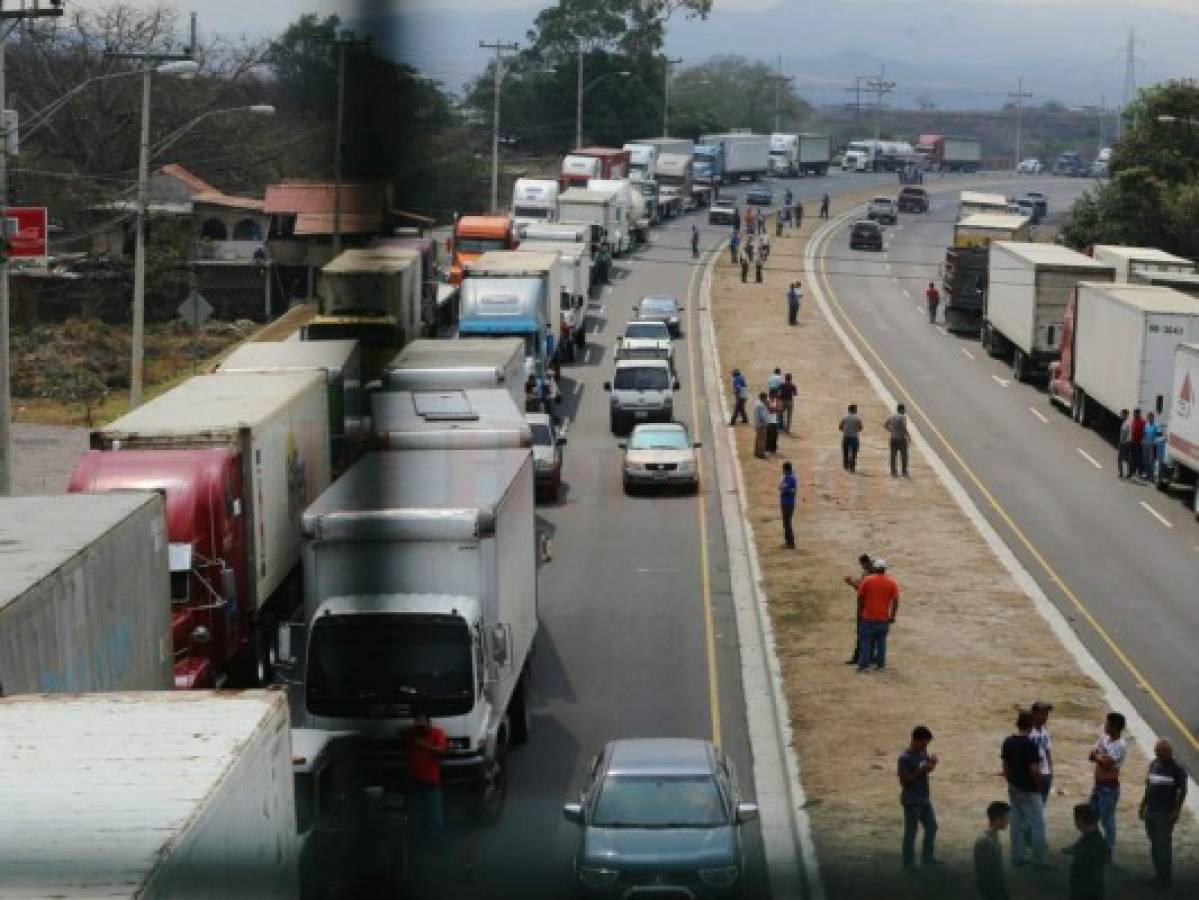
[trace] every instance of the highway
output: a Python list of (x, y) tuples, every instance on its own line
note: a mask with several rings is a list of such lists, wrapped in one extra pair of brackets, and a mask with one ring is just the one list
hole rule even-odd
[[(681, 390), (675, 396), (676, 417), (692, 426), (693, 438), (711, 447), (706, 415), (696, 416), (694, 403), (706, 403), (700, 378), (696, 291), (702, 274), (689, 253), (691, 223), (700, 227), (702, 246), (723, 245), (729, 229), (708, 226), (706, 212), (690, 213), (655, 230), (650, 245), (616, 262), (614, 282), (593, 300), (587, 348), (580, 362), (562, 367), (560, 415), (567, 425), (563, 500), (538, 507), (543, 527), (552, 537), (552, 560), (542, 567), (539, 579), (540, 629), (533, 664), (533, 722), (530, 742), (510, 753), (508, 803), (501, 822), (487, 829), (469, 829), (460, 811), (450, 808), (452, 848), (442, 858), (416, 858), (410, 894), (442, 899), (451, 885), (455, 898), (558, 898), (574, 895), (571, 861), (579, 831), (561, 817), (562, 802), (575, 798), (591, 760), (607, 740), (623, 737), (660, 736), (717, 737), (736, 767), (743, 796), (755, 797), (724, 536), (709, 449), (701, 450), (701, 492), (697, 495), (625, 496), (621, 486), (619, 439), (609, 432), (608, 397), (601, 385), (611, 377), (613, 344), (637, 299), (649, 293), (674, 293), (686, 307), (684, 334), (674, 345)], [(893, 186), (894, 176), (836, 175), (775, 182), (776, 197), (789, 185), (804, 201), (808, 216), (817, 212), (807, 199), (877, 183)], [(743, 895), (757, 899), (769, 896), (757, 827), (746, 828), (748, 867)], [(724, 188), (722, 196), (744, 193)]]
[[(931, 214), (902, 216), (899, 227), (890, 229), (885, 254), (849, 251), (846, 227), (838, 227), (820, 250), (827, 284), (856, 341), (870, 344), (865, 354), (897, 396), (908, 398), (912, 418), (969, 491), (976, 503), (1106, 670), (1156, 731), (1173, 739), (1178, 757), (1195, 772), (1199, 760), (1199, 660), (1192, 651), (1199, 632), (1199, 528), (1181, 496), (1164, 496), (1150, 485), (1116, 480), (1114, 436), (1079, 427), (1050, 404), (1043, 386), (1015, 382), (1009, 363), (988, 357), (977, 341), (950, 335), (928, 324), (923, 294), (929, 280), (936, 280), (957, 208), (955, 192), (934, 195)], [(1088, 182), (1054, 179), (995, 181), (995, 190), (1011, 193), (1037, 187), (1049, 193), (1051, 212), (1063, 212)]]

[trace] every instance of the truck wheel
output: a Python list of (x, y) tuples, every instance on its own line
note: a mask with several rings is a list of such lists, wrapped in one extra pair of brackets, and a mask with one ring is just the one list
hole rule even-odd
[(473, 803), (476, 812), (475, 819), (483, 826), (495, 825), (501, 819), (506, 801), (507, 786), (506, 753), (502, 747), (496, 760), (484, 764), (484, 768), (474, 789)]
[(1090, 418), (1089, 400), (1084, 390), (1077, 389), (1074, 407), (1075, 411), (1075, 421), (1085, 427), (1089, 424)]
[(1161, 462), (1158, 466), (1157, 476), (1155, 480), (1155, 485), (1158, 491), (1164, 493), (1168, 493), (1172, 480), (1169, 470), (1165, 464)]
[(522, 676), (509, 708), (512, 741), (517, 744), (524, 744), (528, 742), (531, 726), (531, 717), (529, 705), (529, 675), (527, 670)]

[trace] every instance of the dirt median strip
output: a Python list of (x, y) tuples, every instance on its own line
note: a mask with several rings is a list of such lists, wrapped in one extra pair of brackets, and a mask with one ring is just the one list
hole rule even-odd
[[(1007, 797), (997, 752), (1020, 707), (1040, 698), (1052, 701), (1056, 772), (1048, 813), (1051, 872), (1007, 871), (1014, 897), (1062, 896), (1068, 876), (1068, 859), (1057, 850), (1076, 839), (1070, 808), (1090, 795), (1091, 769), (1086, 757), (1106, 713), (1102, 691), (1075, 663), (922, 457), (913, 453), (910, 480), (889, 478), (884, 420), (889, 413), (828, 325), (806, 299), (799, 327), (787, 327), (785, 291), (791, 281), (812, 276), (801, 271), (804, 246), (819, 223), (808, 217), (799, 235), (774, 238), (762, 285), (742, 284), (725, 248), (714, 272), (712, 306), (726, 389), (729, 370), (740, 367), (756, 397), (774, 366), (793, 374), (800, 388), (792, 435), (781, 435), (777, 460), (754, 459), (751, 428), (738, 425), (735, 436), (785, 684), (822, 874), (830, 897), (965, 897), (973, 894), (971, 847), (984, 828), (986, 803)], [(942, 763), (933, 777), (933, 799), (939, 821), (938, 854), (948, 865), (908, 875), (900, 867), (899, 844), (903, 825), (894, 766), (914, 724), (929, 725)], [(854, 639), (854, 594), (844, 582), (862, 551), (884, 556), (903, 591), (903, 602), (888, 644), (888, 671), (859, 675), (846, 664)], [(1116, 868), (1108, 873), (1109, 897), (1161, 896), (1142, 885), (1151, 875), (1147, 839), (1136, 815), (1151, 749), (1133, 744), (1123, 777)], [(796, 552), (783, 550), (776, 489), (783, 459), (795, 462), (801, 486)], [(849, 402), (858, 402), (865, 424), (858, 475), (842, 471), (837, 423)], [(1195, 823), (1187, 816), (1175, 833), (1176, 890), (1199, 883)], [(866, 201), (876, 190), (836, 197), (833, 215)]]

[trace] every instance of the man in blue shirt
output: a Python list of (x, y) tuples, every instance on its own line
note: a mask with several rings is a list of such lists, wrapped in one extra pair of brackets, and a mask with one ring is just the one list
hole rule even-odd
[(748, 423), (746, 404), (748, 399), (748, 387), (746, 379), (739, 369), (734, 369), (731, 378), (732, 393), (735, 405), (729, 424), (730, 428), (736, 424), (738, 415), (744, 425)]
[(783, 473), (779, 486), (780, 507), (784, 532), (785, 548), (790, 549), (795, 549), (795, 541), (792, 523), (796, 504), (798, 482), (793, 471), (792, 462), (784, 462), (782, 467)]

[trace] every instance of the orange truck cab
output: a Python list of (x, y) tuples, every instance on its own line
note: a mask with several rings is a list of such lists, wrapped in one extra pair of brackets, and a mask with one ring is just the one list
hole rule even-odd
[(450, 280), (451, 284), (461, 284), (467, 264), (476, 260), (486, 252), (516, 249), (518, 244), (511, 219), (507, 216), (483, 215), (460, 216), (455, 224), (453, 236), (453, 253)]

